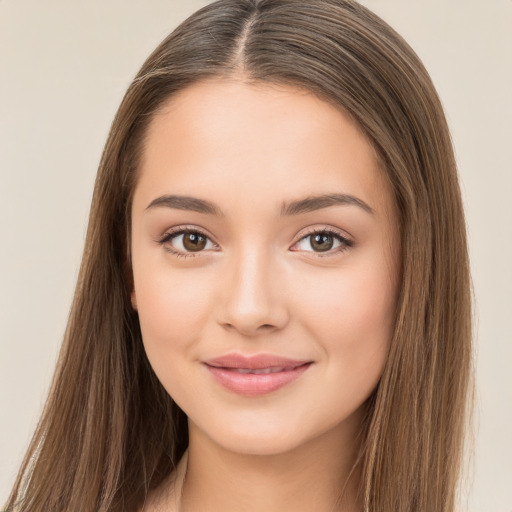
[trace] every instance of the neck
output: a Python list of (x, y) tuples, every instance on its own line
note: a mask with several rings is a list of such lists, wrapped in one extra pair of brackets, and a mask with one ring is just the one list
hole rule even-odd
[(346, 425), (341, 425), (321, 436), (285, 453), (266, 455), (256, 455), (235, 453), (218, 446), (191, 423), (189, 427), (190, 441), (186, 474), (181, 492), (182, 496), (180, 512), (191, 512), (199, 510), (203, 512), (228, 512), (235, 511), (260, 512), (272, 510), (283, 510), (329, 512), (339, 511), (354, 512), (362, 510), (357, 496), (360, 474), (359, 467), (354, 468), (359, 446), (354, 440), (357, 436), (348, 434)]

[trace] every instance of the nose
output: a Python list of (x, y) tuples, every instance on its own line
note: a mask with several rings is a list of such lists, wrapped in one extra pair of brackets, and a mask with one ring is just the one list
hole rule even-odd
[(227, 262), (226, 273), (223, 277), (223, 299), (220, 304), (219, 323), (226, 329), (236, 331), (245, 336), (256, 336), (269, 333), (283, 328), (289, 322), (289, 315), (281, 279), (277, 263), (270, 258), (269, 251), (262, 250), (258, 252), (252, 250), (248, 250)]

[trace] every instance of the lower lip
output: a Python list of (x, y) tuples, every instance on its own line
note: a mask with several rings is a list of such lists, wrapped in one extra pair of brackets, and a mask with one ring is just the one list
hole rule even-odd
[(244, 374), (225, 368), (217, 367), (206, 365), (207, 368), (218, 383), (229, 390), (241, 395), (252, 396), (264, 395), (277, 390), (298, 379), (311, 365), (311, 363), (307, 363), (288, 370), (265, 374), (254, 374), (250, 373)]

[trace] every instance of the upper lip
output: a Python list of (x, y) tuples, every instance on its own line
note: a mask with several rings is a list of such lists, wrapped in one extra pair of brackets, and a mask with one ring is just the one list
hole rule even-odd
[(215, 367), (224, 368), (254, 369), (277, 368), (275, 367), (286, 368), (294, 368), (307, 363), (311, 363), (313, 361), (301, 359), (300, 360), (283, 357), (278, 355), (268, 354), (244, 355), (236, 353), (230, 353), (216, 358), (210, 359), (205, 361), (205, 364)]

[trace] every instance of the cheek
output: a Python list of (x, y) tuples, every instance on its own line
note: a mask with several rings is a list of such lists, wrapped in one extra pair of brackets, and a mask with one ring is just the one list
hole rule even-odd
[(396, 302), (395, 285), (387, 272), (372, 271), (372, 266), (363, 265), (359, 268), (352, 268), (333, 276), (321, 283), (317, 281), (315, 286), (307, 287), (313, 291), (302, 295), (303, 305), (301, 316), (304, 326), (316, 341), (328, 362), (331, 379), (352, 389), (361, 389), (363, 394), (372, 390), (380, 377), (387, 355), (393, 331)]
[(140, 325), (144, 343), (149, 357), (155, 356), (166, 358), (170, 363), (175, 355), (193, 346), (194, 342), (200, 338), (204, 324), (204, 320), (210, 312), (212, 300), (207, 291), (214, 289), (214, 284), (209, 282), (207, 275), (198, 275), (197, 269), (193, 269), (189, 272), (185, 271), (172, 271), (155, 265), (149, 267), (153, 270), (143, 272), (135, 278), (135, 287)]
[(198, 269), (179, 270), (169, 269), (168, 265), (156, 265), (148, 265), (149, 271), (144, 271), (135, 276), (135, 287), (139, 319), (144, 347), (151, 366), (162, 385), (179, 405), (194, 403), (200, 394), (192, 385), (194, 381), (190, 372), (190, 362), (198, 358), (197, 349), (199, 341), (203, 336), (205, 322), (211, 312), (213, 302), (207, 290), (215, 290), (215, 283), (210, 282), (207, 275), (198, 275)]

